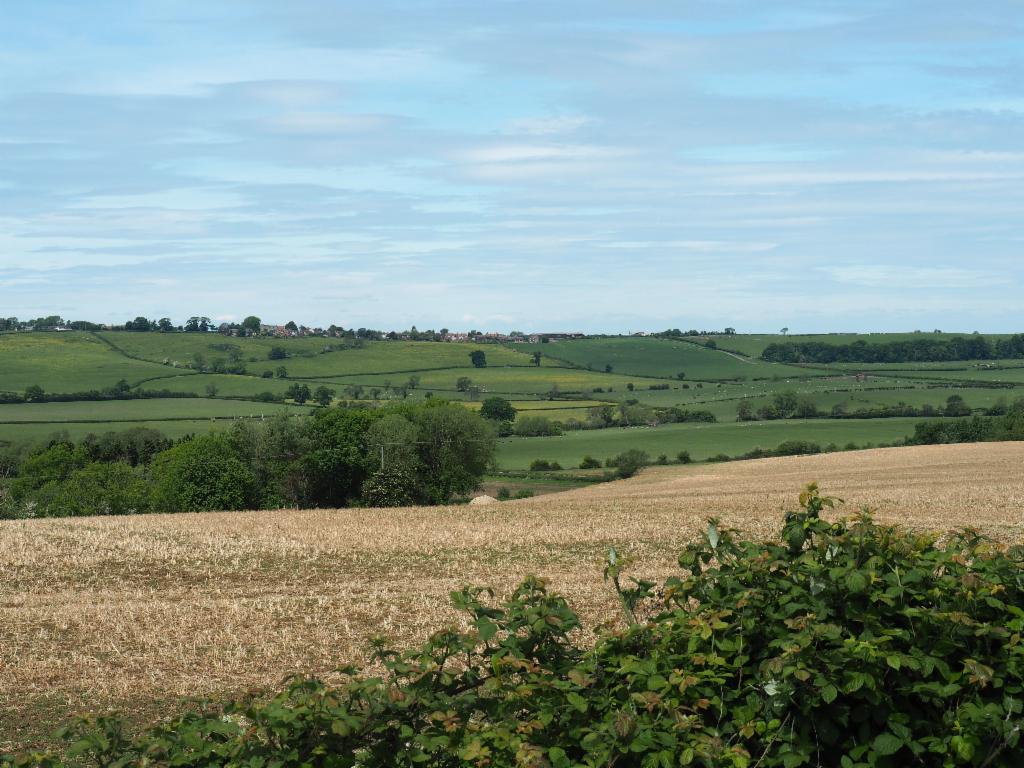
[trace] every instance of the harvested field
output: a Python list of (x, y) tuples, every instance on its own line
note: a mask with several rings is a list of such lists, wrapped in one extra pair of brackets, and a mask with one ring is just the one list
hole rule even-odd
[(398, 645), (412, 644), (454, 618), (446, 594), (464, 583), (490, 584), (504, 591), (529, 572), (547, 577), (592, 626), (614, 614), (614, 601), (601, 577), (602, 556), (611, 543), (636, 557), (635, 572), (661, 578), (674, 571), (677, 547), (699, 532), (712, 514), (756, 537), (769, 537), (778, 530), (781, 508), (793, 506), (800, 486), (817, 479), (826, 493), (846, 498), (848, 514), (868, 505), (882, 518), (936, 531), (970, 525), (1004, 541), (1024, 541), (1024, 442), (889, 449), (705, 466), (651, 468), (635, 479), (536, 498), (481, 507), (253, 512), (0, 522), (0, 751), (37, 742), (69, 713), (115, 707), (144, 719), (176, 708), (180, 697), (230, 694), (278, 684), (291, 671), (328, 675), (337, 664), (361, 660), (367, 638), (381, 633)]

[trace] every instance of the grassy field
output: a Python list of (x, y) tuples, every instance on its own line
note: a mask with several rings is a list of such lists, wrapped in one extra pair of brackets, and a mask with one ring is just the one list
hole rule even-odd
[[(273, 370), (280, 365), (286, 366), (292, 377), (326, 377), (370, 373), (412, 372), (440, 368), (473, 368), (469, 355), (474, 350), (484, 351), (489, 365), (500, 366), (510, 365), (531, 366), (533, 361), (526, 353), (495, 345), (389, 341), (385, 342), (365, 342), (357, 348), (342, 340), (319, 338), (277, 339), (267, 338), (233, 338), (212, 334), (118, 333), (98, 334), (104, 339), (133, 356), (160, 363), (164, 361), (193, 362), (197, 351), (209, 362), (219, 359), (227, 360), (231, 347), (236, 347), (251, 374), (259, 375), (263, 370)], [(274, 346), (285, 349), (290, 356), (284, 360), (270, 360), (267, 355)]]
[(688, 380), (715, 381), (742, 378), (785, 376), (808, 377), (822, 374), (813, 370), (749, 359), (743, 359), (720, 350), (710, 350), (694, 342), (647, 337), (609, 337), (523, 345), (519, 345), (530, 351), (539, 351), (545, 356), (597, 371), (605, 371), (607, 366), (611, 366), (613, 372), (629, 375), (675, 379), (682, 372)]
[(170, 420), (195, 417), (204, 418), (228, 418), (239, 417), (256, 418), (281, 412), (294, 413), (307, 413), (312, 409), (304, 406), (202, 398), (168, 398), (124, 401), (75, 402), (12, 404), (0, 404), (0, 425), (28, 423), (105, 422), (115, 419), (126, 421), (142, 420), (149, 421)]
[[(415, 401), (429, 395), (477, 406), (467, 393), (457, 391), (456, 380), (466, 376), (483, 391), (479, 399), (498, 394), (554, 420), (585, 419), (589, 405), (634, 400), (652, 407), (677, 406), (711, 411), (722, 424), (677, 427), (626, 440), (622, 431), (573, 433), (560, 439), (558, 453), (547, 458), (574, 462), (587, 453), (603, 458), (634, 439), (654, 455), (679, 451), (673, 429), (693, 432), (694, 456), (739, 452), (808, 436), (823, 443), (887, 442), (912, 432), (912, 426), (893, 421), (815, 424), (777, 423), (761, 432), (735, 425), (736, 404), (746, 397), (755, 409), (783, 390), (811, 397), (822, 412), (842, 402), (851, 410), (903, 403), (940, 407), (955, 392), (977, 409), (1024, 395), (1024, 362), (1011, 360), (995, 370), (978, 363), (811, 367), (770, 364), (755, 359), (766, 344), (785, 339), (846, 343), (862, 338), (872, 343), (919, 338), (919, 334), (834, 334), (818, 336), (714, 336), (721, 348), (735, 349), (751, 358), (691, 342), (643, 337), (605, 337), (531, 345), (457, 344), (394, 341), (372, 342), (317, 338), (234, 338), (211, 334), (105, 332), (97, 334), (71, 332), (0, 334), (0, 391), (19, 392), (36, 383), (49, 393), (108, 387), (125, 378), (135, 389), (193, 393), (202, 397), (174, 402), (170, 416), (152, 402), (120, 401), (95, 409), (89, 404), (50, 411), (68, 414), (67, 420), (0, 418), (0, 441), (39, 440), (62, 428), (74, 437), (90, 432), (125, 428), (142, 420), (172, 436), (223, 428), (228, 422), (210, 419), (274, 412), (278, 408), (260, 403), (211, 405), (206, 396), (212, 390), (218, 398), (255, 398), (267, 392), (281, 398), (296, 380), (314, 389), (323, 384), (345, 399), (347, 386), (362, 385), (364, 399), (376, 394), (378, 404), (401, 397), (395, 390), (417, 376), (419, 384), (405, 395)], [(518, 468), (540, 457), (533, 442), (502, 444), (501, 461)], [(184, 366), (227, 364), (232, 357), (246, 365), (246, 375), (201, 373)], [(477, 348), (487, 354), (487, 368), (473, 368), (469, 353)], [(268, 353), (275, 345), (287, 351), (285, 360), (269, 360)], [(287, 368), (287, 378), (261, 376), (281, 366)], [(958, 387), (975, 382), (1009, 388)], [(542, 366), (532, 365), (533, 351), (542, 352)], [(85, 426), (83, 419), (106, 423)], [(560, 399), (547, 399), (557, 389)]]
[(535, 458), (556, 461), (565, 467), (576, 467), (585, 455), (590, 455), (602, 461), (630, 449), (645, 450), (653, 459), (662, 453), (673, 459), (680, 450), (687, 450), (696, 462), (721, 453), (731, 456), (742, 454), (755, 448), (773, 448), (785, 440), (811, 440), (823, 446), (833, 442), (841, 447), (850, 442), (860, 445), (886, 443), (912, 434), (914, 425), (921, 419), (896, 418), (867, 420), (798, 420), (717, 424), (672, 424), (656, 427), (640, 427), (571, 431), (555, 437), (505, 438), (499, 442), (498, 463), (502, 469), (526, 469)]
[(481, 507), (285, 511), (0, 522), (0, 746), (0, 750), (45, 742), (52, 728), (72, 713), (117, 708), (143, 721), (179, 709), (181, 697), (220, 696), (278, 686), (287, 673), (316, 673), (332, 679), (339, 664), (364, 660), (368, 638), (378, 634), (406, 647), (456, 619), (446, 595), (466, 583), (492, 585), (502, 594), (528, 573), (543, 575), (581, 613), (586, 627), (618, 614), (615, 598), (602, 578), (602, 560), (610, 544), (636, 558), (631, 573), (660, 579), (677, 572), (676, 553), (714, 515), (758, 538), (777, 534), (783, 508), (794, 508), (799, 488), (812, 479), (847, 502), (844, 513), (872, 506), (881, 518), (932, 531), (968, 524), (1006, 542), (1024, 539), (1020, 510), (1024, 502), (1024, 443), (891, 449), (705, 466), (651, 468), (636, 478), (533, 499)]
[[(629, 383), (634, 384), (634, 388), (642, 388), (656, 382), (617, 374), (608, 374), (568, 368), (540, 367), (498, 367), (490, 365), (481, 369), (447, 369), (427, 371), (420, 374), (420, 389), (443, 393), (456, 394), (456, 380), (461, 377), (468, 377), (488, 394), (517, 395), (541, 395), (556, 387), (563, 393), (569, 392), (591, 394), (597, 389), (627, 392)], [(369, 387), (380, 387), (389, 382), (394, 385), (402, 385), (409, 376), (390, 374), (372, 375), (359, 375), (329, 380), (341, 387), (354, 382)]]
[(43, 443), (55, 438), (78, 440), (92, 434), (122, 431), (137, 428), (147, 428), (159, 431), (169, 438), (177, 439), (190, 435), (201, 435), (225, 430), (231, 426), (233, 418), (190, 418), (171, 420), (125, 421), (117, 420), (87, 423), (80, 422), (52, 423), (29, 423), (0, 425), (0, 449), (9, 445)]
[(165, 374), (167, 369), (158, 364), (130, 359), (112, 349), (94, 336), (84, 333), (69, 332), (65, 333), (36, 333), (0, 334), (0, 392), (21, 392), (31, 385), (39, 385), (49, 392), (75, 392), (110, 387), (123, 378), (133, 384), (148, 378)]
[[(842, 333), (818, 334), (747, 334), (727, 336), (712, 336), (707, 338), (714, 339), (720, 348), (735, 351), (754, 358), (759, 357), (765, 348), (771, 343), (805, 343), (810, 342), (834, 345), (843, 345), (863, 341), (869, 344), (874, 344), (925, 339), (932, 340), (948, 340), (953, 338), (969, 336), (972, 332), (948, 333), (921, 332), (921, 333)], [(1006, 334), (984, 334), (991, 339), (1005, 338)]]
[[(287, 379), (225, 374), (199, 373), (192, 375), (173, 375), (148, 382), (139, 389), (146, 390), (162, 390), (205, 395), (210, 384), (215, 387), (219, 396), (226, 397), (254, 397), (265, 392), (282, 395), (295, 382)], [(331, 388), (340, 389), (337, 383), (329, 381), (303, 380), (313, 390), (322, 383)]]
[(145, 400), (57, 403), (0, 404), (0, 446), (19, 443), (40, 441), (58, 433), (65, 433), (75, 440), (86, 435), (142, 427), (156, 429), (173, 438), (228, 428), (235, 418), (259, 419), (281, 413), (303, 416), (313, 410), (308, 407), (283, 404), (199, 398), (174, 398)]

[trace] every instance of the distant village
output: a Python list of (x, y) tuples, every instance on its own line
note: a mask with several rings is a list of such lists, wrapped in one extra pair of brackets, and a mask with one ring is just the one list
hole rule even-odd
[[(248, 317), (240, 323), (216, 322), (207, 317), (193, 316), (181, 325), (174, 325), (169, 318), (149, 319), (141, 316), (121, 324), (103, 324), (86, 321), (69, 321), (56, 315), (22, 321), (15, 317), (0, 318), (0, 332), (125, 331), (129, 332), (186, 333), (212, 333), (236, 337), (302, 338), (307, 337), (340, 338), (354, 338), (370, 340), (425, 341), (456, 343), (538, 343), (585, 338), (587, 334), (580, 332), (550, 332), (536, 333), (512, 332), (451, 331), (446, 328), (420, 331), (415, 326), (405, 331), (385, 331), (363, 328), (344, 328), (333, 324), (326, 328), (305, 326), (291, 321), (283, 325), (262, 323), (258, 317)], [(633, 335), (648, 335), (643, 332)]]
[[(301, 326), (291, 328), (287, 326), (260, 324), (260, 335), (280, 338), (297, 337), (338, 337), (375, 338), (381, 340), (416, 341), (432, 341), (454, 343), (541, 343), (545, 341), (578, 339), (585, 338), (587, 334), (580, 332), (561, 332), (527, 333), (515, 331), (507, 333), (471, 331), (465, 332), (448, 331), (448, 329), (419, 331), (414, 327), (409, 330), (384, 332), (361, 329), (344, 329), (332, 326), (326, 329), (316, 327), (312, 328)], [(239, 336), (239, 329), (230, 328), (226, 329), (218, 328), (218, 332)]]

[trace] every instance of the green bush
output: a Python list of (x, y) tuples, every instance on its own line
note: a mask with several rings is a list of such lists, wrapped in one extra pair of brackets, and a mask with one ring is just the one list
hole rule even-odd
[(148, 484), (139, 471), (123, 461), (110, 462), (94, 462), (76, 471), (63, 483), (53, 483), (54, 492), (50, 498), (50, 507), (47, 516), (122, 515), (148, 512), (150, 508), (150, 493)]
[(500, 397), (490, 397), (483, 401), (480, 411), (481, 416), (485, 418), (500, 422), (513, 422), (516, 418), (517, 412), (508, 399)]
[(638, 449), (630, 449), (619, 454), (612, 460), (612, 464), (617, 470), (618, 476), (623, 479), (631, 477), (641, 470), (644, 467), (650, 464), (650, 459), (647, 453)]
[(596, 469), (602, 466), (600, 461), (589, 455), (586, 455), (581, 461), (579, 467), (581, 469)]
[(556, 436), (562, 434), (562, 428), (558, 423), (541, 416), (523, 416), (515, 423), (514, 430), (515, 435), (522, 437), (543, 436)]
[(555, 461), (549, 461), (541, 459), (537, 459), (530, 463), (529, 471), (559, 471), (563, 469), (559, 462)]
[(152, 506), (156, 512), (191, 512), (211, 510), (234, 510), (251, 508), (256, 505), (255, 478), (249, 468), (238, 459), (226, 437), (222, 435), (206, 435), (187, 440), (157, 455), (152, 465)]
[[(779, 768), (899, 768), (903, 766), (1009, 768), (1024, 763), (1021, 735), (1024, 686), (1024, 549), (998, 545), (969, 530), (939, 538), (877, 524), (866, 513), (847, 521), (827, 523), (820, 512), (834, 504), (812, 485), (801, 496), (801, 510), (786, 515), (780, 540), (764, 543), (741, 541), (712, 519), (702, 540), (686, 547), (678, 559), (683, 571), (656, 590), (653, 582), (623, 577), (629, 562), (611, 550), (605, 574), (621, 598), (625, 624), (602, 631), (589, 647), (574, 612), (538, 578), (527, 578), (503, 604), (495, 604), (490, 590), (468, 587), (451, 595), (470, 628), (441, 630), (419, 649), (401, 653), (375, 642), (372, 675), (348, 667), (349, 680), (334, 690), (315, 680), (298, 679), (276, 697), (186, 714), (132, 739), (116, 717), (78, 722), (64, 731), (70, 761), (107, 766), (364, 766), (477, 766)], [(31, 755), (0, 760), (6, 766), (64, 766), (57, 757)]]
[(362, 488), (362, 499), (364, 504), (373, 507), (395, 507), (408, 506), (415, 503), (416, 493), (416, 477), (411, 473), (398, 468), (375, 472), (364, 481)]

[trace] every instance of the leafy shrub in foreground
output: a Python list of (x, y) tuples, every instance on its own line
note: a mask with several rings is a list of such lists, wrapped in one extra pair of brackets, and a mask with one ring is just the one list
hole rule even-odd
[[(71, 756), (102, 765), (253, 766), (533, 766), (537, 768), (696, 766), (742, 768), (955, 766), (1008, 767), (1024, 762), (1020, 735), (1024, 694), (1024, 551), (992, 543), (969, 531), (939, 539), (877, 524), (865, 513), (851, 521), (828, 523), (819, 514), (834, 503), (811, 486), (801, 495), (801, 510), (787, 515), (779, 543), (742, 542), (711, 520), (703, 540), (686, 547), (679, 559), (683, 572), (655, 592), (652, 581), (623, 582), (624, 561), (612, 550), (605, 573), (620, 595), (628, 625), (601, 633), (592, 649), (582, 646), (577, 616), (537, 578), (527, 578), (504, 604), (495, 607), (489, 590), (466, 588), (452, 596), (472, 625), (468, 631), (443, 630), (418, 650), (398, 654), (378, 642), (374, 657), (387, 671), (377, 678), (352, 674), (348, 684), (333, 690), (314, 680), (297, 680), (267, 703), (228, 705), (223, 711), (188, 714), (131, 740), (114, 718), (69, 728)], [(58, 759), (29, 755), (6, 764), (62, 766)]]

